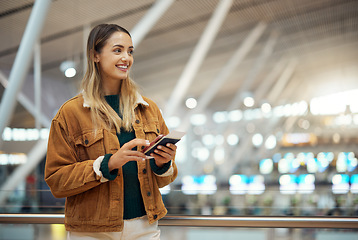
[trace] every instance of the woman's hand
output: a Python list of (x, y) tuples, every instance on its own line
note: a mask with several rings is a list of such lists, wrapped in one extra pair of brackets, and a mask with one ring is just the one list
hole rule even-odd
[(130, 161), (143, 161), (149, 158), (148, 156), (147, 156), (143, 153), (139, 151), (131, 150), (135, 147), (140, 146), (149, 146), (150, 142), (148, 140), (140, 139), (133, 139), (125, 144), (114, 154), (110, 158), (108, 163), (108, 167), (110, 171), (121, 168), (123, 165)]
[(166, 146), (159, 145), (154, 151), (154, 153), (150, 154), (153, 158), (154, 157), (156, 165), (159, 167), (161, 167), (166, 163), (173, 159), (176, 153), (177, 146), (173, 144), (168, 143)]

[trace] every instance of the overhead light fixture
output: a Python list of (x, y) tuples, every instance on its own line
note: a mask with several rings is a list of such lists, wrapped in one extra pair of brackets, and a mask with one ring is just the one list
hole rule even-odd
[(74, 61), (65, 61), (61, 63), (60, 68), (60, 69), (64, 74), (67, 78), (71, 78), (75, 76), (76, 74), (76, 65)]
[(244, 105), (247, 107), (253, 107), (255, 103), (254, 98), (250, 96), (246, 97), (244, 99)]
[(197, 100), (194, 98), (188, 98), (185, 103), (187, 107), (187, 108), (192, 109), (196, 107), (197, 105)]
[(271, 110), (271, 105), (270, 104), (265, 102), (265, 104), (264, 102), (261, 106), (261, 111), (264, 113), (269, 113)]

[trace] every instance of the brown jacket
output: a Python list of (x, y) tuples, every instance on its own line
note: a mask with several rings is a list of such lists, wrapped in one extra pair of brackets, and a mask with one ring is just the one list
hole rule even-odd
[[(55, 197), (66, 197), (65, 212), (65, 222), (66, 230), (71, 231), (104, 232), (117, 232), (123, 229), (123, 184), (122, 169), (119, 169), (118, 176), (114, 181), (101, 182), (101, 177), (94, 172), (93, 164), (97, 158), (109, 153), (114, 154), (120, 147), (115, 128), (110, 131), (100, 127), (95, 134), (92, 123), (89, 106), (85, 104), (81, 94), (65, 102), (52, 121), (49, 138), (45, 174), (45, 179)], [(177, 175), (177, 168), (173, 159), (172, 167), (168, 170), (169, 174), (157, 175), (151, 171), (149, 160), (138, 162), (138, 176), (143, 199), (147, 215), (151, 224), (166, 215), (167, 211), (163, 203), (159, 188), (163, 187), (174, 181)], [(136, 137), (152, 141), (160, 134), (168, 134), (168, 129), (157, 106), (153, 101), (138, 95), (138, 103), (135, 108), (136, 119), (133, 125)]]

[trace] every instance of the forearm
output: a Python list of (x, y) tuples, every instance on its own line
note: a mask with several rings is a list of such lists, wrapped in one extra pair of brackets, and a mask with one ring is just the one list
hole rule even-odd
[(45, 174), (45, 180), (49, 186), (54, 196), (58, 198), (67, 197), (81, 193), (101, 184), (99, 175), (98, 177), (93, 169), (93, 160), (85, 161), (63, 166), (62, 167), (46, 169)]

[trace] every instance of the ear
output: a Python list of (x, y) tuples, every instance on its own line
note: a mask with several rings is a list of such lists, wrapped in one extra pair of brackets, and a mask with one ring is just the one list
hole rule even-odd
[(94, 52), (94, 56), (93, 54), (94, 58), (94, 62), (98, 62), (97, 63), (100, 61), (99, 55), (95, 50)]

